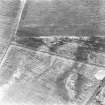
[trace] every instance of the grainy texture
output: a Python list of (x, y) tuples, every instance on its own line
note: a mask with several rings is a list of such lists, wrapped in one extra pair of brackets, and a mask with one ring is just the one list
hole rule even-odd
[(20, 3), (19, 0), (15, 1), (17, 0), (12, 1), (14, 0), (6, 0), (8, 1), (4, 0), (0, 0), (0, 63), (2, 59), (2, 58), (4, 55), (7, 49), (9, 44), (10, 44), (10, 41), (12, 36), (13, 30), (14, 32), (14, 27), (13, 27), (16, 21), (15, 22), (16, 18), (16, 17), (18, 13), (18, 11), (20, 7), (19, 8)]
[[(2, 58), (0, 66), (0, 105), (105, 105), (105, 98), (104, 96), (105, 92), (105, 40), (104, 33), (105, 35), (104, 24), (104, 10), (105, 6), (104, 0), (27, 0), (26, 2), (17, 0), (1, 0), (0, 3), (0, 62)], [(21, 14), (17, 17), (18, 12)], [(16, 31), (16, 34), (11, 32)], [(15, 21), (17, 24), (13, 25)], [(17, 30), (15, 26), (17, 25)]]

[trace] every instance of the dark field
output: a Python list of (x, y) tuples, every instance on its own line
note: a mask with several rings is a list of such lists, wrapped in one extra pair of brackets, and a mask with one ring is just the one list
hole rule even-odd
[(105, 33), (104, 28), (104, 0), (103, 2), (100, 0), (83, 0), (85, 1), (79, 0), (65, 0), (41, 1), (37, 2), (32, 0), (28, 0), (25, 7), (23, 11), (22, 17), (20, 23), (19, 29), (17, 32), (17, 36), (25, 37), (29, 37), (48, 36), (56, 35), (67, 36), (74, 36), (72, 35), (79, 36), (94, 36), (92, 35), (99, 36), (104, 36)]

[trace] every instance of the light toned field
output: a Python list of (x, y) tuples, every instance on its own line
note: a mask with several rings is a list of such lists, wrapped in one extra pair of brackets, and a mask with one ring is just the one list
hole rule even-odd
[[(55, 56), (52, 56), (48, 54), (36, 51), (37, 52), (32, 51), (28, 49), (12, 45), (10, 47), (6, 56), (3, 60), (2, 64), (0, 68), (1, 69), (0, 73), (1, 97), (1, 101), (2, 105), (8, 105), (13, 103), (13, 105), (22, 105), (28, 105), (29, 103), (33, 105), (60, 105), (67, 105), (71, 104), (82, 105), (86, 104), (86, 103), (92, 95), (97, 87), (99, 86), (100, 81), (97, 80), (94, 75), (97, 71), (104, 68), (97, 67), (86, 64), (79, 63), (79, 66), (78, 63), (75, 65), (75, 61), (71, 60), (68, 60), (64, 58), (63, 59), (59, 57)], [(76, 89), (78, 90), (75, 102), (77, 103), (72, 102), (70, 98), (76, 92), (72, 90), (67, 91), (63, 82), (64, 81), (63, 79), (67, 78), (69, 74), (75, 73), (75, 72), (80, 74), (79, 79), (77, 84), (76, 85)], [(71, 93), (69, 95), (68, 91), (69, 92)], [(1, 96), (4, 95), (3, 97)]]

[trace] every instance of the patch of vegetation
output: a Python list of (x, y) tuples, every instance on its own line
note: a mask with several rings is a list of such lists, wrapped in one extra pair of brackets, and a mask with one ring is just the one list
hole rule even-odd
[(27, 47), (33, 48), (37, 48), (44, 44), (43, 40), (40, 38), (22, 38), (18, 40), (17, 39), (17, 43), (25, 45)]
[(50, 46), (50, 51), (52, 52), (56, 52), (57, 48), (60, 46), (72, 41), (72, 40), (66, 37), (67, 38), (60, 38), (56, 43), (52, 44), (51, 48)]
[(91, 37), (87, 40), (83, 41), (82, 39), (81, 41), (83, 44), (82, 45), (78, 47), (77, 52), (74, 53), (75, 57), (77, 61), (87, 61), (88, 59), (88, 54), (91, 54), (92, 50), (94, 52), (104, 51), (105, 49), (105, 39), (100, 38), (102, 37), (97, 37), (93, 36)]

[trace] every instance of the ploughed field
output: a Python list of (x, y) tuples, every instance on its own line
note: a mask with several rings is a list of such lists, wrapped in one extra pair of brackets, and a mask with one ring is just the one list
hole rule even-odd
[(105, 6), (104, 7), (105, 2), (102, 0), (62, 0), (38, 0), (40, 1), (32, 0), (27, 0), (27, 2), (23, 11), (20, 24), (19, 29), (17, 32), (17, 36), (23, 37), (27, 37), (34, 36), (32, 37), (45, 36), (50, 36), (55, 35), (60, 36), (93, 36), (91, 35), (100, 36), (104, 36), (104, 30), (105, 26), (104, 24), (105, 18), (104, 14)]

